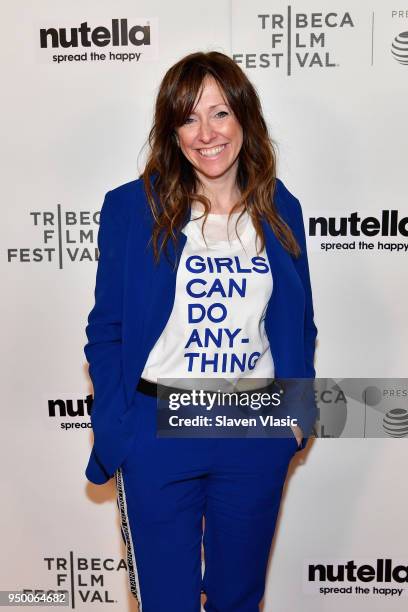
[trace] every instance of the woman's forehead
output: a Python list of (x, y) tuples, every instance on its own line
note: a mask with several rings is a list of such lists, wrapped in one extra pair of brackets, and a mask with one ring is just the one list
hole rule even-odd
[(198, 106), (214, 107), (220, 104), (227, 104), (226, 96), (224, 92), (218, 83), (214, 78), (210, 76), (211, 77), (205, 77), (202, 84), (200, 89), (194, 102), (194, 106), (200, 105)]

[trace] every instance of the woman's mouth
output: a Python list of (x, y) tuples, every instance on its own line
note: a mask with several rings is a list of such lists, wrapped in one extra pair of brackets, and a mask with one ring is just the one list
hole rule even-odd
[(210, 158), (216, 158), (220, 155), (227, 145), (223, 144), (215, 147), (203, 149), (197, 149), (201, 157)]

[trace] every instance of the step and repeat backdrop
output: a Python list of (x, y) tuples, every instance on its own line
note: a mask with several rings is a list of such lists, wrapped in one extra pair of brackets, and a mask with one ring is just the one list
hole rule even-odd
[[(272, 138), (278, 149), (278, 174), (303, 205), (318, 334), (316, 376), (328, 378), (328, 394), (343, 390), (350, 415), (362, 402), (351, 390), (350, 379), (382, 379), (391, 407), (406, 415), (406, 383), (408, 350), (407, 311), (408, 214), (407, 197), (408, 4), (403, 2), (332, 0), (209, 0), (200, 7), (186, 1), (136, 0), (68, 2), (4, 0), (1, 43), (2, 89), (1, 101), (2, 249), (3, 394), (1, 435), (2, 493), (0, 532), (0, 590), (68, 590), (72, 610), (137, 610), (128, 586), (114, 480), (100, 487), (87, 482), (84, 473), (92, 443), (89, 415), (92, 401), (92, 388), (83, 351), (87, 315), (93, 305), (99, 214), (105, 192), (137, 177), (143, 169), (154, 101), (160, 79), (171, 65), (188, 52), (218, 50), (230, 55), (243, 69), (258, 89)], [(407, 440), (385, 434), (381, 436), (321, 435), (292, 461), (268, 570), (263, 612), (314, 611), (406, 611), (408, 603)]]

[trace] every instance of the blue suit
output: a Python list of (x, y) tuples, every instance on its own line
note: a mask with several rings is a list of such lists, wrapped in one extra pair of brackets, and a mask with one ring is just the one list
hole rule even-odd
[[(113, 189), (106, 194), (101, 211), (98, 238), (99, 258), (96, 278), (95, 303), (89, 315), (86, 330), (88, 341), (84, 348), (94, 389), (91, 419), (94, 435), (94, 443), (86, 470), (86, 477), (95, 484), (102, 484), (111, 478), (130, 452), (135, 434), (135, 419), (138, 407), (136, 387), (150, 352), (165, 327), (173, 306), (175, 291), (176, 271), (162, 253), (159, 265), (154, 263), (152, 247), (148, 243), (151, 236), (153, 221), (144, 191), (142, 179), (137, 179)], [(273, 291), (265, 315), (265, 329), (269, 339), (277, 378), (315, 378), (314, 357), (317, 329), (315, 324), (301, 204), (278, 178), (274, 201), (281, 216), (292, 229), (302, 251), (300, 258), (294, 258), (282, 247), (266, 220), (262, 220), (266, 243), (266, 249), (273, 277)], [(187, 237), (181, 232), (177, 250), (169, 240), (168, 249), (171, 260), (180, 255)], [(298, 423), (305, 433), (301, 448), (305, 447), (312, 420), (299, 415)], [(190, 218), (187, 212), (185, 222)]]

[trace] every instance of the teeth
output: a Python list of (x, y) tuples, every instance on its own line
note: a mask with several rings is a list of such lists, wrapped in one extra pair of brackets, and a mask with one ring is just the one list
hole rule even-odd
[(203, 149), (199, 150), (200, 154), (203, 156), (209, 157), (214, 156), (221, 152), (225, 147), (225, 145), (223, 145), (209, 149)]

